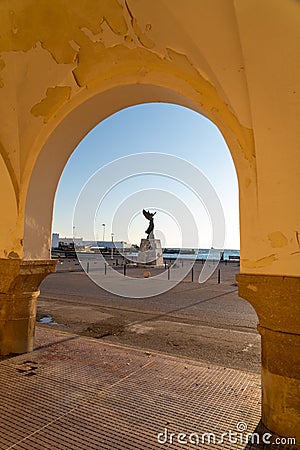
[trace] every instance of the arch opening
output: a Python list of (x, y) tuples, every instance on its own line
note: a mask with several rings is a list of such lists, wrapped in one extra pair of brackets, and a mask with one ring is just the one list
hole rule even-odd
[[(48, 259), (50, 255), (50, 232), (52, 220), (52, 212), (56, 190), (62, 171), (74, 149), (87, 133), (100, 122), (116, 112), (124, 109), (129, 106), (153, 102), (162, 102), (180, 105), (186, 107), (207, 117), (206, 113), (190, 99), (172, 90), (152, 85), (128, 85), (115, 88), (96, 95), (76, 108), (61, 121), (47, 140), (40, 153), (34, 166), (30, 180), (26, 201), (25, 216), (24, 249), (24, 259)], [(236, 138), (232, 144), (235, 150), (230, 152), (237, 170), (240, 156), (236, 157)], [(231, 139), (231, 129), (227, 136), (222, 129), (226, 142)], [(40, 198), (44, 198), (41, 206)], [(51, 209), (47, 205), (52, 205)], [(239, 179), (239, 170), (237, 174)]]
[[(106, 240), (110, 238), (111, 230), (108, 225), (106, 219), (102, 219), (101, 214), (98, 221), (97, 228), (98, 236), (95, 236), (95, 241), (101, 240), (101, 235), (103, 232), (106, 234)], [(249, 314), (249, 310), (251, 317), (254, 329), (256, 327), (257, 317), (252, 307), (242, 300), (236, 300), (239, 304), (239, 306)], [(99, 324), (97, 330), (93, 330), (92, 335), (99, 337), (103, 331), (103, 327), (107, 327), (108, 330), (113, 330), (116, 325), (116, 320), (109, 320), (102, 323), (100, 327)], [(230, 279), (232, 284), (235, 282), (234, 277), (234, 273), (237, 273), (239, 270), (238, 264), (232, 264), (231, 267), (234, 267), (235, 271), (233, 274), (228, 275), (226, 272), (225, 265), (224, 266), (224, 271), (222, 273), (222, 282), (228, 284)], [(73, 266), (71, 270), (77, 270), (78, 266), (76, 268), (74, 261), (70, 260), (70, 261), (67, 260), (64, 267), (60, 268), (63, 273), (65, 269), (68, 273), (69, 266)], [(44, 286), (45, 287), (51, 289), (52, 282), (51, 277), (43, 283), (42, 290)], [(89, 263), (90, 270), (95, 273), (95, 267), (96, 267), (96, 271), (99, 267), (99, 266), (94, 266), (94, 261)], [(259, 365), (259, 343), (258, 341), (254, 351), (257, 351), (257, 361)], [(122, 236), (115, 234), (113, 239), (123, 240), (124, 236)], [(106, 223), (106, 227), (105, 231), (100, 228), (104, 220)], [(86, 293), (90, 289), (87, 284), (83, 289)], [(75, 230), (76, 236), (81, 236), (80, 230)], [(89, 314), (88, 311), (82, 309), (82, 315)], [(123, 112), (126, 117), (126, 110), (128, 113), (128, 109), (117, 113), (119, 114), (123, 114)], [(199, 274), (196, 270), (194, 273), (195, 281)], [(191, 281), (191, 273), (189, 273), (186, 281)], [(123, 275), (123, 270), (121, 264), (118, 269)], [(43, 302), (40, 308), (46, 310), (46, 308)], [(124, 192), (124, 187), (123, 185), (119, 187), (121, 191)], [(217, 284), (217, 273), (213, 282)], [(142, 223), (140, 230), (144, 233), (143, 226)], [(60, 322), (64, 322), (60, 318), (56, 319), (54, 319)], [(122, 256), (115, 258), (119, 259), (119, 263), (122, 259)], [(83, 264), (86, 268), (86, 262), (84, 259)], [(149, 188), (153, 179), (150, 180), (150, 185), (146, 186)], [(231, 288), (236, 292), (237, 292), (237, 288)], [(230, 155), (228, 150), (226, 147), (226, 152)], [(108, 203), (112, 200), (108, 197)], [(149, 106), (149, 104), (144, 104), (145, 107)], [(175, 272), (172, 272), (172, 276), (174, 276)], [(123, 173), (125, 170), (123, 165), (123, 167)], [(111, 255), (108, 255), (109, 260)], [(116, 128), (117, 134), (119, 132)], [(135, 241), (136, 244), (140, 242)], [(118, 156), (122, 156), (119, 153)], [(109, 158), (113, 160), (113, 157)], [(59, 231), (58, 229), (53, 231)], [(71, 227), (69, 229), (71, 232)], [(89, 238), (87, 236), (87, 241)], [(58, 296), (60, 294), (57, 292)], [(107, 160), (104, 161), (107, 163)], [(141, 185), (138, 186), (141, 188)], [(99, 269), (102, 270), (102, 267)], [(133, 275), (133, 272), (130, 273)], [(198, 115), (198, 113), (194, 115)], [(49, 315), (51, 315), (50, 313), (49, 311)], [(132, 112), (132, 107), (131, 110)]]

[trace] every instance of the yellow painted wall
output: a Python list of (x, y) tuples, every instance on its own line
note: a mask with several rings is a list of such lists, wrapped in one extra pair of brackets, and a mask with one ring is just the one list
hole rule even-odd
[(23, 223), (26, 209), (25, 257), (36, 258), (48, 257), (52, 206), (56, 185), (67, 159), (79, 141), (99, 121), (123, 107), (146, 101), (172, 101), (192, 108), (204, 114), (216, 123), (226, 139), (236, 166), (240, 187), (241, 237), (242, 272), (300, 275), (300, 211), (297, 204), (299, 195), (300, 139), (298, 120), (300, 116), (300, 84), (299, 43), (300, 3), (293, 0), (187, 0), (159, 0), (155, 2), (135, 0), (84, 0), (64, 1), (5, 0), (0, 3), (0, 116), (0, 149), (12, 181), (3, 175), (0, 180), (7, 203), (11, 204), (13, 187), (19, 210), (11, 208), (10, 223), (19, 223), (10, 240), (2, 232), (0, 238), (0, 257), (8, 257), (10, 251), (22, 255), (20, 240), (24, 238)]

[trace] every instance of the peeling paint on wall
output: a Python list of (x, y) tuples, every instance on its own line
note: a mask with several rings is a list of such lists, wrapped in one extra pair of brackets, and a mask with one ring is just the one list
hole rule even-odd
[[(134, 13), (130, 8), (135, 2), (123, 0), (77, 0), (69, 3), (64, 0), (41, 1), (29, 0), (9, 0), (9, 2), (0, 2), (0, 53), (6, 61), (0, 60), (0, 72), (8, 64), (3, 74), (7, 89), (2, 91), (4, 96), (11, 88), (16, 117), (15, 126), (20, 145), (19, 156), (21, 163), (16, 176), (10, 163), (8, 148), (3, 150), (4, 158), (13, 182), (17, 199), (19, 199), (20, 179), (22, 180), (20, 215), (26, 198), (26, 184), (32, 169), (30, 157), (34, 161), (44, 138), (50, 134), (53, 121), (46, 127), (42, 127), (58, 114), (59, 109), (64, 106), (63, 113), (67, 114), (75, 106), (96, 92), (122, 84), (153, 84), (178, 93), (201, 108), (206, 116), (212, 120), (228, 138), (232, 152), (242, 164), (242, 169), (246, 167), (249, 182), (255, 189), (255, 149), (252, 129), (242, 126), (230, 105), (221, 84), (215, 84), (214, 67), (212, 63), (211, 77), (197, 55), (202, 53), (200, 44), (190, 46), (169, 37), (169, 27), (172, 23), (163, 22), (150, 14)], [(30, 58), (18, 65), (24, 54), (36, 53), (32, 56), (36, 75), (32, 76)], [(41, 53), (46, 54), (50, 64), (47, 69), (43, 66)], [(184, 33), (188, 21), (183, 20), (182, 30), (179, 22), (178, 32)], [(49, 80), (42, 76), (48, 70), (55, 75)], [(172, 26), (173, 34), (177, 33), (177, 26)], [(21, 67), (20, 72), (15, 73), (15, 67)], [(162, 32), (165, 26), (167, 39)], [(66, 104), (72, 95), (72, 103)], [(29, 129), (28, 138), (23, 136)], [(31, 88), (22, 90), (25, 85)]]
[(32, 107), (31, 112), (36, 117), (40, 116), (44, 116), (44, 123), (47, 123), (55, 114), (59, 108), (61, 106), (70, 98), (71, 90), (70, 86), (57, 86), (55, 87), (51, 87), (47, 89), (46, 93), (46, 97), (38, 103)]
[[(17, 0), (11, 0), (11, 10), (0, 4), (0, 27), (2, 31), (0, 43), (0, 52), (26, 52), (39, 44), (50, 53), (55, 62), (59, 64), (68, 64), (76, 62), (77, 66), (73, 73), (78, 86), (92, 87), (100, 84), (104, 80), (130, 73), (138, 73), (144, 76), (153, 71), (165, 73), (181, 78), (193, 88), (203, 100), (203, 108), (211, 113), (211, 120), (215, 121), (220, 128), (221, 124), (228, 129), (236, 139), (236, 146), (242, 153), (250, 164), (255, 167), (255, 158), (253, 132), (239, 123), (227, 104), (221, 101), (215, 87), (207, 81), (185, 54), (181, 53), (174, 49), (166, 48), (164, 55), (154, 51), (155, 43), (149, 38), (148, 33), (153, 26), (149, 23), (141, 27), (126, 1), (124, 3), (117, 0), (104, 0), (100, 2), (86, 1), (87, 14), (82, 13), (83, 6), (75, 3), (67, 9), (64, 0), (53, 0), (49, 3), (28, 0), (21, 5)], [(36, 105), (31, 109), (32, 114), (44, 116), (44, 124), (54, 115), (50, 105), (53, 99), (47, 99), (46, 104)], [(104, 40), (104, 23), (119, 40), (119, 44), (108, 46)], [(56, 109), (61, 105), (57, 100)], [(60, 30), (54, 34), (53, 29)], [(49, 97), (53, 95), (47, 91)]]
[(270, 233), (268, 236), (268, 238), (271, 244), (271, 247), (276, 248), (284, 247), (285, 246), (288, 244), (288, 239), (279, 231), (275, 231), (277, 232)]
[[(252, 130), (242, 126), (226, 104), (222, 102), (215, 87), (206, 79), (202, 75), (192, 63), (187, 56), (171, 48), (166, 49), (168, 55), (164, 56), (143, 47), (129, 48), (123, 44), (119, 44), (107, 49), (102, 42), (92, 42), (88, 39), (86, 44), (79, 49), (77, 66), (73, 71), (74, 77), (78, 86), (92, 88), (100, 84), (104, 81), (118, 75), (129, 75), (136, 72), (145, 77), (150, 72), (161, 73), (172, 76), (189, 84), (199, 98), (198, 102), (206, 111), (210, 111), (210, 118), (219, 126), (223, 125), (230, 131), (236, 140), (237, 146), (251, 166), (255, 166), (255, 155), (253, 134)], [(222, 124), (219, 123), (222, 116)]]
[(242, 262), (244, 268), (255, 269), (264, 268), (264, 267), (272, 265), (278, 258), (279, 257), (275, 254), (271, 254), (271, 255), (264, 257), (255, 261), (246, 259), (243, 259)]
[[(28, 51), (38, 42), (49, 51), (57, 63), (73, 63), (76, 57), (76, 50), (70, 45), (70, 41), (74, 40), (80, 44), (80, 38), (82, 34), (81, 29), (85, 27), (89, 29), (96, 34), (101, 32), (101, 23), (106, 22), (113, 32), (122, 36), (128, 35), (128, 28), (123, 14), (124, 12), (123, 6), (116, 0), (87, 1), (85, 7), (88, 8), (89, 14), (82, 14), (81, 7), (84, 12), (84, 6), (82, 3), (78, 11), (78, 4), (68, 8), (63, 0), (53, 0), (49, 2), (30, 0), (20, 2), (17, 0), (10, 0), (10, 9), (8, 10), (6, 2), (0, 2), (0, 25), (1, 31), (0, 52), (19, 51)], [(52, 30), (60, 30), (62, 33), (57, 33)]]
[[(133, 30), (135, 33), (139, 42), (145, 47), (150, 49), (154, 47), (155, 43), (146, 35), (146, 33), (141, 30), (136, 19), (133, 15), (128, 5), (128, 2), (125, 0), (125, 4), (130, 17), (131, 23)], [(151, 24), (147, 24), (146, 29), (145, 31), (149, 31), (151, 28)]]

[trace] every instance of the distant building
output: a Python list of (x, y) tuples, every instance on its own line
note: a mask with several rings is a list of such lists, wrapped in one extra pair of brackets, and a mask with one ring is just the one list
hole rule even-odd
[(66, 237), (63, 238), (59, 236), (59, 233), (52, 233), (52, 249), (58, 248), (60, 244), (63, 245), (67, 245), (75, 243), (75, 245), (83, 246), (83, 239), (82, 237), (78, 238), (74, 238)]
[(82, 246), (84, 245), (83, 238), (81, 237), (77, 238), (77, 237), (72, 238), (68, 237), (63, 237), (65, 238), (59, 237), (59, 243), (67, 245), (70, 244), (74, 243), (76, 245)]
[(96, 245), (101, 248), (112, 248), (112, 245), (114, 248), (121, 249), (127, 249), (131, 248), (131, 245), (124, 241), (113, 241), (113, 243), (110, 239), (110, 241), (97, 241), (97, 243)]
[(112, 247), (119, 250), (129, 250), (131, 247), (131, 245), (124, 241), (84, 241), (82, 237), (78, 237), (73, 238), (67, 237), (60, 237), (58, 233), (52, 233), (52, 249), (56, 249), (64, 247), (71, 246), (74, 244), (77, 250), (86, 251), (96, 251), (102, 249), (110, 250)]
[(58, 248), (59, 244), (59, 233), (52, 233), (52, 248)]

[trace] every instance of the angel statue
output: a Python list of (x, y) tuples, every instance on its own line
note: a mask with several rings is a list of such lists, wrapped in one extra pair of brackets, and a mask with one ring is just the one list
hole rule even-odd
[(146, 231), (145, 232), (147, 235), (147, 239), (154, 239), (154, 233), (153, 235), (154, 225), (154, 220), (153, 218), (156, 213), (157, 212), (151, 213), (143, 209), (143, 214), (145, 217), (145, 218), (149, 220), (149, 225)]

